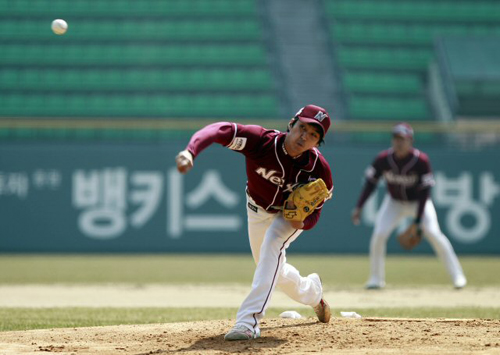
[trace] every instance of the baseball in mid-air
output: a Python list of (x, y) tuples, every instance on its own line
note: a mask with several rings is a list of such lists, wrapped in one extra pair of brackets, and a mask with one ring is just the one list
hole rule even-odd
[(62, 35), (67, 32), (68, 26), (68, 25), (66, 21), (62, 19), (56, 19), (52, 22), (51, 27), (53, 32), (58, 35)]

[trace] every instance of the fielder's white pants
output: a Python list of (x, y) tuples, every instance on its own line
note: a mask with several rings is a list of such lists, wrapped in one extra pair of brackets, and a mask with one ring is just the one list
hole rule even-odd
[[(403, 202), (395, 200), (387, 193), (377, 214), (376, 220), (370, 244), (370, 255), (371, 275), (368, 284), (384, 286), (385, 282), (385, 261), (387, 240), (391, 234), (404, 218), (415, 217), (418, 206), (418, 202)], [(421, 226), (424, 237), (428, 240), (438, 257), (443, 261), (448, 272), (453, 282), (464, 276), (462, 268), (451, 244), (447, 238), (440, 229), (435, 209), (430, 197), (426, 203), (421, 221)]]
[[(295, 229), (283, 218), (282, 213), (269, 213), (257, 206), (251, 198), (247, 196), (248, 231), (251, 249), (254, 260), (257, 264), (250, 293), (243, 302), (237, 314), (236, 324), (241, 324), (254, 331), (259, 331), (259, 321), (265, 314), (276, 285), (291, 298), (305, 305), (315, 306), (320, 302), (322, 295), (322, 290), (307, 277), (302, 277), (297, 269), (286, 262), (286, 249), (303, 231)], [(257, 207), (257, 211), (249, 207), (248, 203)]]

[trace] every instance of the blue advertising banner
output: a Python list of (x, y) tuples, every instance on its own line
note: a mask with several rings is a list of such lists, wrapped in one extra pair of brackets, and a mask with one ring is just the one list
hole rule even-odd
[[(0, 252), (249, 252), (246, 228), (245, 190), (246, 176), (243, 156), (219, 146), (210, 147), (197, 158), (194, 169), (188, 175), (180, 175), (175, 168), (174, 158), (187, 142), (173, 141), (169, 143), (133, 144), (104, 143), (96, 144), (4, 144), (0, 146)], [(500, 167), (490, 163), (498, 160), (499, 151), (463, 152), (420, 148), (429, 154), (436, 179), (432, 194), (441, 227), (458, 253), (500, 253), (499, 224)], [(320, 222), (313, 230), (304, 232), (290, 248), (296, 252), (367, 253), (372, 226), (385, 191), (382, 185), (367, 203), (363, 214), (361, 227), (351, 225), (350, 216), (362, 186), (364, 170), (379, 151), (361, 148), (325, 146), (321, 150), (332, 167), (335, 188), (332, 200), (326, 202)], [(392, 237), (388, 245), (388, 252), (403, 252)], [(430, 253), (433, 249), (426, 243), (422, 243), (415, 252)]]

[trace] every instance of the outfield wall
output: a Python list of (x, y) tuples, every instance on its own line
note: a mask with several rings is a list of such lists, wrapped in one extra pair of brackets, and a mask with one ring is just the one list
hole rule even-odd
[[(174, 141), (170, 143), (119, 144), (101, 143), (25, 144), (3, 143), (0, 148), (0, 252), (249, 252), (246, 230), (245, 195), (244, 188), (246, 180), (243, 156), (218, 146), (208, 148), (196, 161), (195, 169), (185, 177), (175, 171), (174, 156), (187, 143)], [(459, 254), (500, 254), (500, 181), (499, 150), (462, 152), (450, 149), (420, 147), (430, 155), (437, 182), (432, 194), (442, 228)], [(331, 164), (335, 187), (333, 199), (326, 204), (320, 221), (315, 229), (305, 232), (290, 248), (295, 252), (367, 253), (370, 234), (376, 211), (385, 191), (381, 186), (365, 208), (362, 226), (354, 227), (350, 221), (350, 213), (360, 192), (364, 170), (383, 146), (372, 149), (335, 146), (331, 144), (321, 149)], [(390, 253), (403, 252), (392, 237), (387, 247)], [(417, 248), (416, 253), (432, 253), (427, 242)]]

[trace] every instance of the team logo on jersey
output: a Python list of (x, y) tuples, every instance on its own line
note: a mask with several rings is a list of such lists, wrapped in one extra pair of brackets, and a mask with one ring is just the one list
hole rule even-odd
[(403, 175), (395, 174), (391, 171), (389, 171), (384, 173), (385, 178), (388, 183), (402, 185), (406, 187), (412, 186), (416, 184), (418, 180), (418, 176), (414, 174), (410, 175)]
[(272, 183), (281, 187), (282, 187), (284, 183), (284, 179), (278, 176), (274, 175), (274, 174), (278, 173), (277, 171), (272, 169), (273, 170), (267, 171), (265, 168), (261, 167), (256, 170), (256, 173)]
[(433, 186), (435, 185), (435, 181), (432, 172), (431, 172), (422, 176), (422, 185), (425, 186)]
[(235, 137), (231, 143), (228, 147), (229, 149), (239, 151), (244, 149), (246, 145), (247, 139), (246, 137)]
[(320, 122), (322, 122), (327, 116), (327, 114), (321, 111), (317, 111), (319, 112), (313, 117), (316, 119)]
[[(278, 176), (274, 175), (275, 174), (279, 172), (277, 171), (272, 169), (268, 171), (265, 168), (261, 167), (255, 170), (255, 172), (259, 175), (265, 179), (278, 186), (282, 188), (285, 184), (283, 183), (285, 183), (284, 179)], [(285, 187), (284, 192), (292, 192), (294, 188), (298, 185), (298, 183), (292, 184), (288, 183), (290, 184), (286, 184), (286, 189)]]

